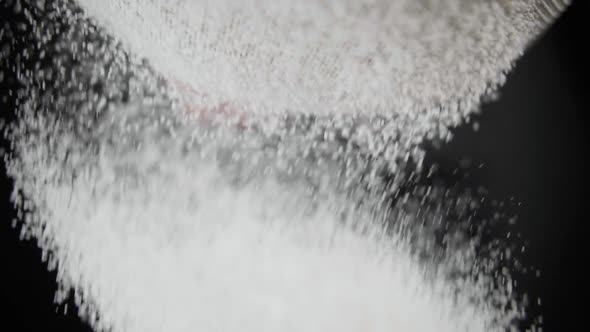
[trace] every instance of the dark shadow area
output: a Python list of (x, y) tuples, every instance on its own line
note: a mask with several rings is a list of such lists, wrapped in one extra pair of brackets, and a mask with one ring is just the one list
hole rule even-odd
[[(502, 89), (498, 100), (484, 105), (481, 115), (474, 117), (480, 128), (476, 132), (471, 124), (454, 129), (454, 139), (440, 149), (429, 149), (428, 163), (436, 163), (449, 171), (458, 166), (460, 160), (469, 160), (471, 164), (466, 185), (485, 187), (489, 192), (489, 196), (500, 200), (517, 202), (514, 212), (520, 216), (515, 227), (528, 244), (522, 258), (524, 264), (540, 270), (540, 276), (530, 273), (520, 278), (518, 289), (529, 294), (531, 303), (530, 316), (542, 316), (544, 331), (576, 331), (588, 324), (582, 311), (586, 305), (586, 262), (587, 220), (585, 216), (587, 171), (585, 160), (588, 150), (588, 138), (587, 131), (590, 100), (587, 92), (590, 69), (590, 54), (586, 44), (590, 30), (590, 1), (577, 1), (521, 58)], [(536, 304), (541, 297), (541, 306)]]

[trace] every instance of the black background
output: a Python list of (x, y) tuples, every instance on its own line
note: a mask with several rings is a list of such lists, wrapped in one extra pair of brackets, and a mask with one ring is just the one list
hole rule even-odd
[[(428, 162), (436, 162), (445, 167), (454, 167), (458, 160), (468, 158), (481, 167), (473, 168), (469, 181), (487, 188), (493, 197), (504, 198), (513, 197), (522, 204), (518, 208), (519, 221), (516, 227), (530, 243), (524, 263), (538, 267), (541, 271), (541, 278), (526, 277), (522, 280), (520, 289), (526, 290), (534, 301), (538, 297), (542, 297), (542, 306), (531, 308), (531, 316), (543, 315), (543, 331), (560, 331), (583, 330), (589, 323), (583, 311), (588, 304), (586, 281), (587, 243), (585, 210), (587, 137), (586, 132), (590, 99), (587, 95), (590, 63), (590, 54), (585, 43), (590, 40), (590, 2), (579, 0), (521, 57), (503, 89), (499, 100), (484, 105), (481, 115), (476, 118), (481, 127), (476, 133), (469, 124), (456, 129), (454, 139), (439, 150), (429, 150)], [(15, 215), (10, 202), (11, 182), (5, 177), (4, 164), (0, 163), (0, 308), (0, 331), (90, 331), (89, 327), (80, 320), (74, 311), (56, 313), (57, 307), (52, 301), (56, 289), (55, 273), (47, 271), (45, 264), (41, 263), (41, 253), (33, 241), (19, 241), (19, 231), (10, 226)], [(1, 103), (2, 118), (9, 118), (12, 109), (9, 103)], [(7, 85), (0, 82), (0, 97), (6, 94)], [(2, 13), (0, 23), (0, 28), (8, 18)]]

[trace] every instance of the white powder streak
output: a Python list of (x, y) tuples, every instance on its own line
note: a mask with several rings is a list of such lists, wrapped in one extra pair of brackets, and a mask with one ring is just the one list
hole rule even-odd
[[(456, 298), (456, 288), (439, 277), (427, 278), (423, 273), (423, 268), (410, 254), (405, 240), (401, 235), (385, 236), (379, 225), (365, 225), (365, 232), (352, 230), (352, 225), (363, 226), (356, 220), (347, 221), (335, 216), (340, 209), (326, 201), (309, 215), (306, 211), (308, 197), (297, 184), (284, 185), (256, 182), (241, 189), (229, 188), (216, 167), (208, 166), (194, 157), (181, 155), (174, 146), (151, 144), (134, 154), (101, 153), (98, 169), (80, 175), (71, 183), (44, 182), (41, 177), (28, 194), (33, 202), (44, 202), (38, 213), (47, 218), (43, 236), (55, 246), (62, 281), (84, 292), (87, 303), (93, 304), (88, 315), (98, 312), (102, 319), (94, 324), (97, 330), (113, 326), (114, 331), (379, 331), (477, 331), (500, 330), (491, 326), (498, 313), (469, 302), (470, 292), (466, 289)], [(64, 166), (44, 162), (46, 151), (29, 151), (25, 173), (37, 171), (43, 166), (49, 174)], [(116, 175), (119, 165), (128, 166), (137, 177)], [(355, 213), (350, 217), (371, 220), (368, 216)]]

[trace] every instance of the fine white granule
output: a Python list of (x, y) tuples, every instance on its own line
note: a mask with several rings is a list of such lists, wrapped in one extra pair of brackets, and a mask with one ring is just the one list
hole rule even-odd
[[(444, 272), (420, 263), (412, 253), (407, 237), (398, 232), (388, 233), (376, 215), (354, 207), (349, 199), (334, 196), (322, 199), (309, 194), (303, 182), (278, 183), (271, 178), (259, 178), (238, 186), (227, 183), (232, 174), (200, 158), (198, 150), (188, 151), (181, 148), (188, 137), (149, 137), (144, 128), (141, 147), (131, 150), (108, 146), (102, 139), (98, 155), (92, 148), (74, 152), (78, 146), (68, 134), (51, 133), (50, 145), (56, 147), (51, 151), (43, 143), (29, 144), (22, 156), (17, 182), (27, 200), (37, 205), (34, 216), (41, 224), (30, 221), (31, 231), (52, 253), (65, 294), (72, 286), (78, 293), (76, 299), (82, 313), (98, 331), (225, 331), (503, 331), (518, 314), (516, 307), (496, 307), (486, 300), (489, 285), (468, 279), (448, 281)], [(93, 164), (89, 167), (68, 168), (81, 161)], [(31, 118), (29, 123), (33, 128), (47, 123)], [(59, 158), (69, 150), (68, 160)]]
[(196, 104), (210, 106), (225, 102), (247, 112), (295, 112), (320, 114), (383, 114), (403, 124), (405, 133), (411, 132), (419, 139), (447, 134), (446, 128), (459, 124), (468, 114), (476, 109), (482, 96), (491, 94), (505, 79), (505, 73), (531, 40), (546, 26), (546, 1), (534, 0), (488, 1), (387, 0), (303, 1), (279, 0), (149, 0), (78, 0), (88, 15), (126, 44), (130, 49), (146, 58), (165, 76), (189, 85), (201, 95)]
[[(38, 63), (16, 70), (24, 86), (16, 121), (9, 129), (13, 147), (6, 166), (15, 183), (13, 200), (22, 217), (23, 236), (35, 236), (60, 280), (59, 302), (74, 289), (80, 314), (98, 331), (129, 332), (171, 331), (503, 331), (514, 327), (523, 316), (508, 274), (496, 280), (494, 265), (476, 254), (475, 242), (458, 233), (456, 243), (445, 248), (434, 246), (437, 231), (451, 234), (448, 191), (415, 190), (414, 178), (419, 177), (422, 139), (446, 138), (449, 129), (465, 120), (486, 94), (492, 93), (528, 42), (547, 24), (539, 1), (261, 1), (187, 1), (79, 0), (83, 14), (73, 2), (59, 1), (25, 13), (37, 46), (22, 53), (23, 60), (38, 55)], [(217, 112), (212, 120), (206, 118), (207, 111)]]

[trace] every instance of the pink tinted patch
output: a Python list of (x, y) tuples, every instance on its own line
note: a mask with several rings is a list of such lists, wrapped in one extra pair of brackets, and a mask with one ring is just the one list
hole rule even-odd
[(198, 101), (203, 99), (204, 95), (196, 91), (187, 83), (174, 79), (173, 78), (170, 82), (178, 94), (178, 101), (182, 110), (194, 115), (196, 115), (200, 122), (204, 124), (211, 124), (216, 120), (226, 119), (235, 122), (238, 127), (243, 128), (246, 126), (246, 116), (244, 112), (228, 102), (223, 102), (214, 107), (204, 107), (198, 105)]

